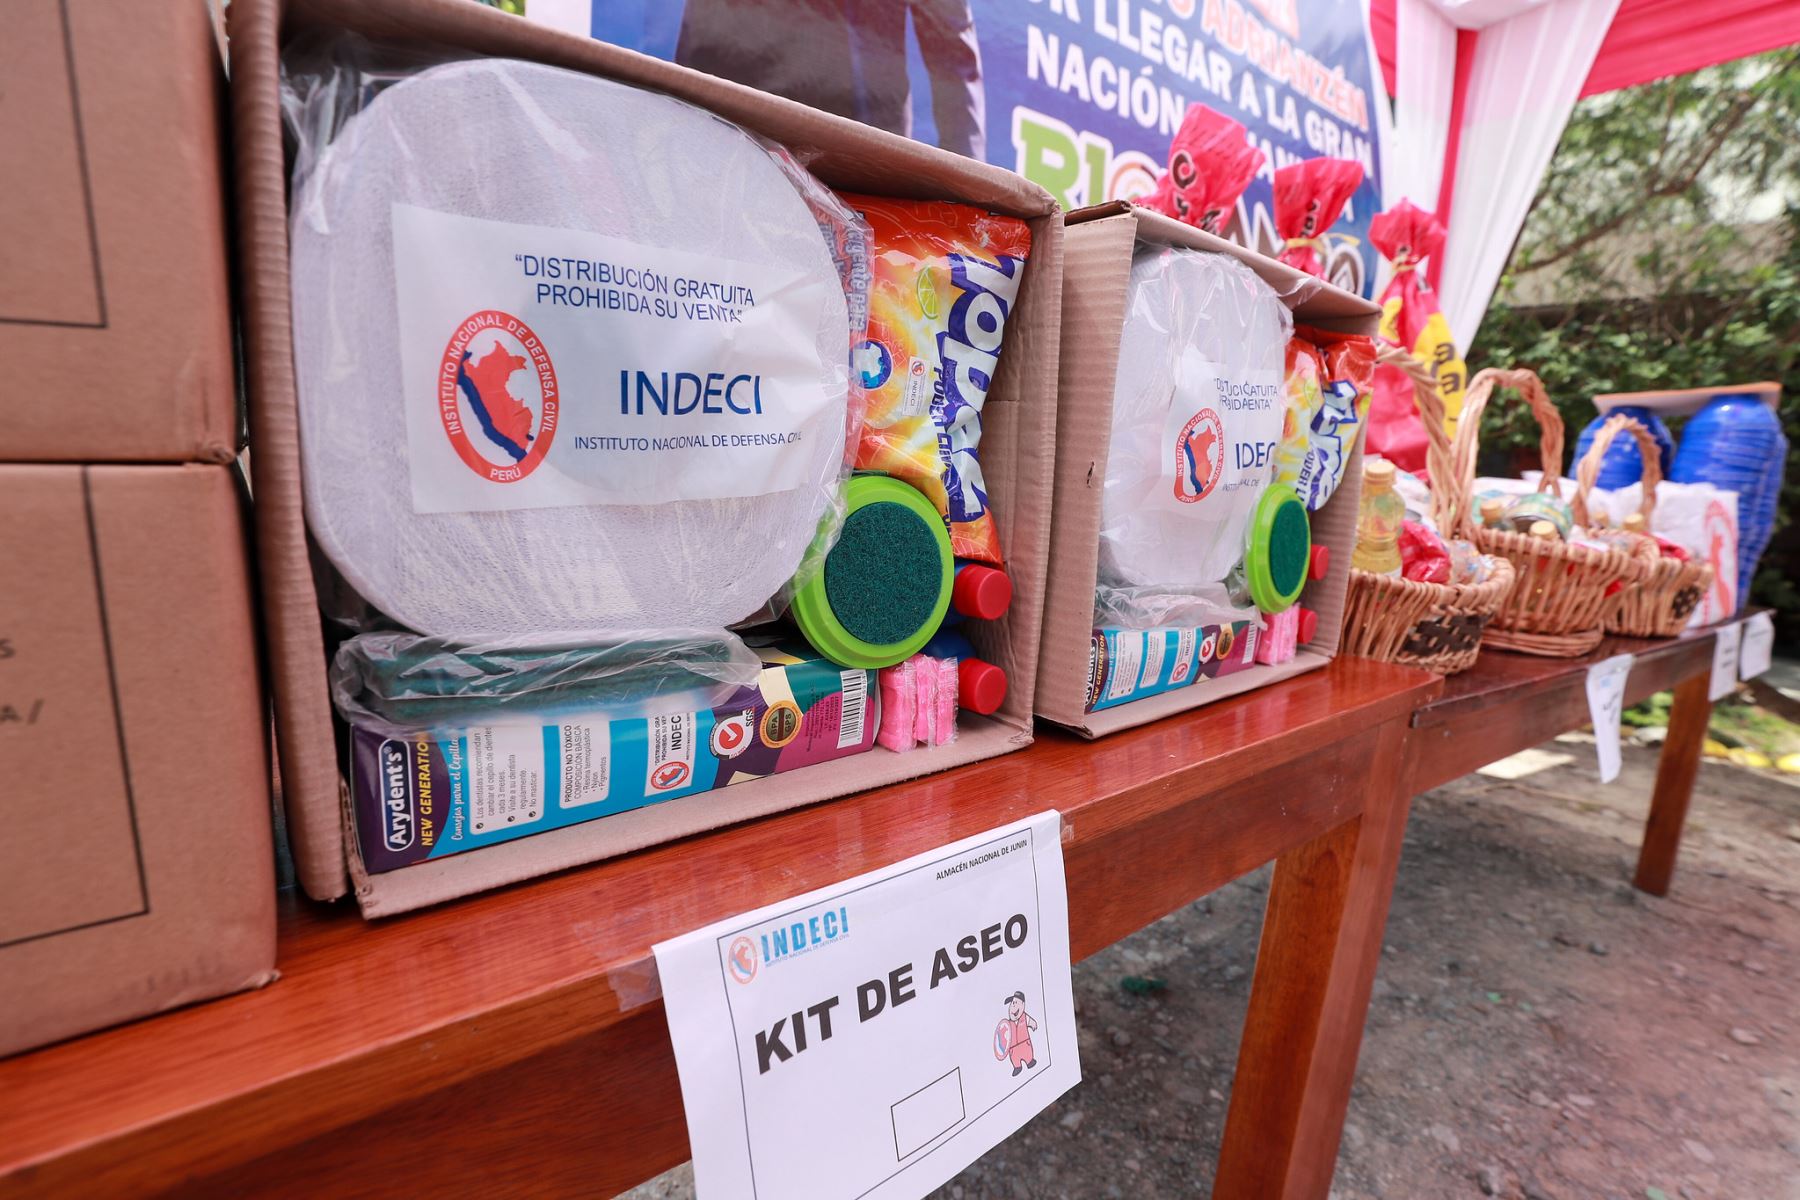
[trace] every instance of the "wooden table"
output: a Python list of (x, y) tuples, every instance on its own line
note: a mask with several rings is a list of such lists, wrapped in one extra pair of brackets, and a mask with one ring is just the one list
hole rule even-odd
[(1015, 755), (732, 828), (374, 925), (348, 911), (289, 901), (282, 915), (279, 983), (0, 1062), (0, 1195), (95, 1196), (161, 1191), (312, 1197), (347, 1194), (611, 1195), (688, 1157), (682, 1105), (650, 945), (682, 931), (872, 869), (1050, 807), (1062, 811), (1074, 956), (1086, 956), (1272, 859), (1276, 862), (1215, 1190), (1219, 1197), (1323, 1197), (1327, 1194), (1404, 827), (1400, 760), (1411, 712), (1440, 689), (1436, 677), (1393, 666), (1344, 659), (1321, 671), (1093, 744), (1052, 733)]
[(1449, 678), (1440, 696), (1414, 713), (1406, 754), (1409, 796), (1434, 788), (1502, 758), (1590, 722), (1585, 686), (1589, 665), (1628, 652), (1636, 657), (1627, 681), (1625, 703), (1629, 706), (1671, 687), (1675, 694), (1634, 881), (1639, 889), (1659, 896), (1667, 894), (1710, 716), (1709, 682), (1715, 634), (1709, 628), (1666, 640), (1608, 639), (1590, 655), (1574, 659), (1555, 659), (1486, 650), (1471, 671)]

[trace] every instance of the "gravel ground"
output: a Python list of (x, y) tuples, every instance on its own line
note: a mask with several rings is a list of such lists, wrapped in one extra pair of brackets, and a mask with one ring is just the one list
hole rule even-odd
[[(1575, 734), (1532, 752), (1519, 779), (1475, 774), (1415, 801), (1333, 1188), (1333, 1199), (1496, 1196), (1526, 1200), (1800, 1199), (1800, 787), (1778, 776), (1708, 761), (1702, 768), (1673, 892), (1665, 901), (1641, 895), (1628, 886), (1655, 763), (1654, 748), (1627, 745), (1623, 776), (1609, 787), (1594, 782), (1593, 747)], [(1209, 1194), (1268, 881), (1261, 871), (1163, 920), (1075, 967), (1084, 1083), (936, 1194), (942, 1200), (1203, 1196)], [(686, 1200), (693, 1192), (685, 1166), (627, 1194), (633, 1200)], [(1162, 991), (1134, 996), (1119, 985), (1127, 975), (1165, 980)]]

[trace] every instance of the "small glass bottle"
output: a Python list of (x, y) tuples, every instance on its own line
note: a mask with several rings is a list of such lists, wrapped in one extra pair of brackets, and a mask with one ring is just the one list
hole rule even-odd
[(1499, 528), (1503, 527), (1504, 504), (1500, 499), (1491, 497), (1481, 501), (1479, 508), (1480, 521), (1483, 526), (1491, 528)]
[(1402, 560), (1398, 546), (1399, 533), (1405, 517), (1404, 501), (1394, 489), (1395, 467), (1384, 459), (1365, 463), (1357, 526), (1357, 538), (1352, 557), (1352, 568), (1373, 574), (1399, 577), (1402, 572)]

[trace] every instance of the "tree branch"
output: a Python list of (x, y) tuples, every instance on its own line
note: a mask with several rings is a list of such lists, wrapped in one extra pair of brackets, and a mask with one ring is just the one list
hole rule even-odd
[(1778, 79), (1800, 65), (1800, 51), (1791, 54), (1774, 70), (1750, 87), (1737, 93), (1719, 119), (1710, 124), (1707, 137), (1672, 179), (1661, 179), (1661, 168), (1670, 146), (1670, 123), (1668, 118), (1673, 109), (1674, 85), (1670, 86), (1670, 101), (1665, 111), (1664, 139), (1646, 185), (1636, 197), (1548, 254), (1514, 268), (1515, 275), (1525, 275), (1567, 260), (1619, 228), (1641, 213), (1649, 200), (1678, 196), (1690, 190), (1727, 141)]

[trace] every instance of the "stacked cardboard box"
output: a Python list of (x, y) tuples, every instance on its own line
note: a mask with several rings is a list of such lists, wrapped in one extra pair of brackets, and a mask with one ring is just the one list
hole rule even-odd
[(270, 980), (275, 963), (267, 724), (256, 655), (245, 499), (234, 458), (239, 444), (222, 163), (222, 69), (211, 13), (204, 0), (148, 5), (132, 0), (23, 0), (9, 7), (0, 61), (0, 177), (23, 186), (0, 187), (0, 227), (9, 230), (0, 272), (0, 646), (0, 972), (0, 1055)]

